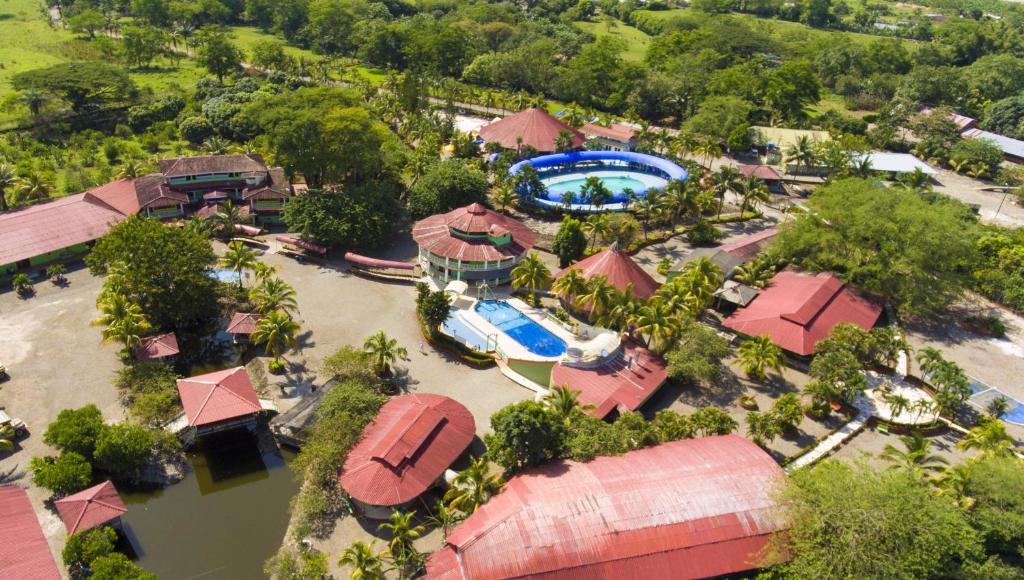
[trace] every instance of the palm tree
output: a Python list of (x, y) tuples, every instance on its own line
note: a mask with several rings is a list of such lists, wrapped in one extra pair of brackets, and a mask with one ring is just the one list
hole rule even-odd
[(552, 286), (553, 291), (572, 308), (576, 306), (577, 298), (588, 290), (588, 282), (580, 270), (576, 268), (572, 268), (567, 271), (559, 278), (555, 280)]
[(646, 195), (642, 197), (638, 197), (630, 203), (630, 209), (636, 216), (642, 227), (644, 235), (644, 239), (647, 240), (651, 221), (658, 215), (659, 209), (656, 203), (657, 198), (655, 190), (649, 190)]
[(553, 387), (541, 401), (544, 406), (562, 418), (563, 422), (567, 424), (571, 422), (577, 411), (585, 411), (595, 408), (592, 404), (580, 405), (579, 398), (581, 391), (571, 390), (568, 384)]
[(408, 355), (407, 350), (403, 347), (399, 346), (397, 340), (390, 338), (383, 331), (380, 331), (366, 339), (363, 346), (364, 350), (370, 357), (373, 363), (374, 369), (377, 375), (382, 377), (390, 374), (392, 365), (400, 359), (405, 359)]
[(739, 266), (734, 270), (733, 279), (744, 284), (757, 288), (763, 288), (767, 285), (774, 275), (776, 266), (774, 261), (765, 254), (747, 263)]
[(740, 182), (740, 187), (738, 192), (741, 197), (741, 205), (740, 212), (741, 216), (745, 213), (748, 206), (756, 211), (757, 204), (762, 203), (767, 203), (771, 199), (770, 194), (763, 181), (752, 176)]
[(281, 357), (282, 353), (298, 346), (296, 335), (299, 329), (299, 324), (291, 319), (287, 314), (281, 311), (273, 311), (260, 318), (251, 339), (253, 343), (265, 345), (265, 349), (272, 357), (272, 362), (279, 366), (283, 364)]
[(698, 259), (686, 262), (679, 276), (673, 279), (673, 284), (682, 286), (691, 293), (695, 295), (702, 308), (711, 302), (715, 292), (721, 285), (723, 278), (722, 268), (705, 256)]
[(970, 469), (967, 464), (961, 463), (947, 468), (941, 476), (933, 480), (937, 487), (939, 494), (952, 497), (962, 509), (970, 509), (974, 504), (976, 500), (968, 495), (970, 484)]
[(17, 178), (13, 167), (7, 163), (0, 162), (0, 212), (4, 212), (9, 208), (6, 197), (6, 190), (17, 183)]
[(514, 205), (517, 195), (515, 190), (510, 183), (504, 183), (504, 182), (496, 186), (493, 197), (495, 204), (499, 206), (500, 211), (505, 212), (506, 207)]
[(707, 169), (710, 169), (712, 160), (718, 157), (722, 154), (722, 150), (718, 141), (711, 137), (705, 137), (694, 150), (694, 152), (701, 156), (705, 160), (701, 165)]
[(737, 359), (747, 375), (751, 378), (764, 381), (768, 368), (781, 372), (784, 359), (782, 349), (773, 343), (768, 336), (759, 336), (746, 339), (737, 349)]
[(680, 131), (673, 140), (671, 148), (673, 153), (680, 159), (684, 158), (695, 150), (699, 146), (699, 141), (693, 133), (685, 131)]
[(724, 204), (724, 199), (726, 194), (730, 191), (735, 191), (739, 190), (743, 177), (736, 167), (729, 165), (724, 165), (712, 177), (712, 183), (714, 194), (719, 200), (717, 215), (720, 219)]
[(922, 436), (919, 432), (914, 432), (910, 435), (900, 437), (903, 446), (902, 450), (890, 444), (886, 445), (879, 457), (889, 463), (893, 469), (905, 469), (919, 476), (923, 476), (927, 473), (935, 473), (943, 471), (948, 464), (947, 460), (937, 455), (930, 453), (931, 441)]
[(139, 305), (132, 302), (122, 293), (112, 292), (103, 292), (97, 305), (101, 314), (92, 324), (105, 326), (102, 335), (104, 342), (119, 342), (125, 345), (120, 355), (125, 358), (129, 357), (133, 349), (140, 345), (142, 335), (151, 328)]
[(646, 336), (646, 343), (648, 347), (655, 347), (659, 351), (666, 351), (678, 335), (682, 326), (682, 322), (676, 311), (659, 299), (655, 299), (639, 309), (636, 319), (636, 331), (642, 336)]
[(277, 272), (277, 267), (262, 262), (258, 262), (253, 265), (252, 270), (256, 281), (262, 283), (269, 279), (273, 274)]
[(512, 282), (512, 286), (517, 289), (524, 288), (529, 288), (534, 306), (538, 305), (537, 289), (548, 288), (551, 281), (551, 275), (550, 271), (536, 252), (531, 252), (515, 266), (511, 272)]
[(65, 275), (67, 271), (65, 264), (57, 263), (46, 268), (47, 277), (55, 284), (63, 284), (66, 280)]
[(616, 289), (609, 284), (605, 275), (598, 275), (590, 279), (587, 283), (586, 291), (578, 297), (580, 304), (590, 304), (589, 317), (592, 321), (596, 312), (604, 312), (607, 307), (613, 299)]
[(51, 182), (45, 177), (37, 173), (32, 173), (19, 179), (17, 189), (20, 196), (24, 199), (32, 200), (41, 199), (48, 197), (52, 188)]
[(591, 240), (591, 248), (595, 247), (598, 238), (603, 239), (607, 237), (609, 230), (608, 218), (605, 214), (599, 213), (589, 215), (583, 223), (582, 228), (584, 232), (590, 234)]
[(782, 427), (772, 413), (752, 411), (746, 415), (747, 433), (756, 444), (763, 447), (768, 443), (775, 439), (782, 431)]
[(252, 269), (256, 261), (256, 257), (255, 253), (244, 246), (241, 242), (234, 241), (229, 244), (224, 256), (220, 261), (221, 265), (237, 272), (238, 276), (238, 283), (240, 290), (243, 286), (242, 282), (243, 270)]
[(143, 163), (133, 159), (128, 159), (122, 166), (117, 174), (118, 178), (124, 179), (127, 178), (135, 178), (139, 177), (145, 173), (145, 167)]
[(796, 142), (788, 147), (785, 152), (785, 162), (795, 164), (797, 171), (802, 167), (808, 167), (814, 163), (816, 157), (812, 140), (807, 135), (803, 135), (798, 138)]
[(219, 232), (226, 236), (231, 236), (235, 232), (236, 226), (243, 221), (240, 208), (234, 205), (231, 200), (227, 200), (218, 210), (214, 215), (210, 216), (210, 220), (215, 226)]
[(0, 425), (0, 452), (8, 452), (13, 450), (14, 448), (15, 429), (10, 425)]
[(296, 292), (292, 286), (279, 278), (267, 278), (258, 286), (251, 289), (249, 295), (250, 300), (255, 304), (256, 311), (262, 314), (266, 314), (272, 311), (280, 310), (290, 315), (297, 312)]
[(889, 406), (890, 414), (893, 420), (902, 414), (909, 411), (911, 408), (912, 402), (907, 398), (898, 394), (888, 394), (883, 397), (885, 403)]
[(444, 501), (448, 502), (449, 509), (460, 511), (468, 515), (473, 513), (491, 497), (499, 492), (505, 483), (500, 476), (490, 474), (489, 464), (484, 457), (478, 457), (471, 460), (470, 465), (455, 476), (449, 489), (444, 496)]
[(393, 510), (387, 522), (380, 524), (378, 530), (387, 530), (392, 535), (389, 544), (389, 550), (398, 568), (410, 573), (416, 572), (407, 568), (418, 568), (420, 555), (412, 543), (422, 535), (426, 529), (424, 525), (413, 523), (416, 512), (412, 511), (404, 513), (397, 510)]
[(356, 541), (343, 552), (338, 561), (338, 566), (347, 566), (352, 568), (350, 575), (350, 580), (382, 580), (384, 576), (385, 553), (373, 553), (373, 542), (367, 544), (361, 541)]
[(669, 182), (661, 192), (658, 199), (659, 207), (669, 218), (670, 224), (674, 230), (680, 218), (685, 216), (690, 217), (699, 214), (701, 208), (698, 199), (700, 193), (693, 181), (674, 180)]
[(214, 135), (205, 140), (202, 145), (202, 149), (206, 152), (212, 155), (222, 155), (227, 153), (230, 147), (230, 142), (223, 138), (216, 135)]
[(442, 530), (442, 542), (447, 543), (447, 535), (450, 530), (462, 520), (459, 513), (449, 508), (444, 502), (439, 500), (435, 506), (433, 514), (427, 517), (427, 522), (432, 525)]
[(615, 291), (605, 309), (598, 318), (597, 323), (602, 326), (627, 333), (636, 322), (642, 303), (633, 294), (633, 286), (630, 282), (624, 291)]
[(931, 177), (927, 174), (918, 166), (912, 173), (904, 173), (900, 175), (897, 181), (906, 188), (919, 193), (925, 192), (932, 189), (931, 181)]
[(976, 449), (983, 456), (1012, 456), (1014, 452), (1013, 439), (1006, 433), (1005, 426), (1001, 421), (987, 417), (981, 417), (978, 422), (957, 445), (960, 449), (967, 450)]

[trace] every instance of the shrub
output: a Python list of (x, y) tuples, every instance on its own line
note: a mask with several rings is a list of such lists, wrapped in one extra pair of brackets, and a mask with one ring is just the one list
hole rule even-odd
[(376, 380), (376, 376), (372, 369), (372, 364), (369, 353), (352, 345), (346, 345), (322, 361), (321, 374), (327, 377), (336, 377), (342, 380), (350, 379), (369, 384)]
[(69, 536), (62, 552), (62, 556), (64, 563), (74, 574), (88, 567), (97, 558), (113, 552), (118, 538), (115, 530), (109, 526), (103, 526), (94, 528)]
[(30, 463), (30, 469), (33, 474), (33, 480), (37, 485), (51, 491), (58, 496), (62, 496), (77, 492), (89, 486), (92, 481), (92, 468), (88, 461), (80, 454), (73, 452), (65, 452), (57, 457), (50, 456), (33, 458)]
[(268, 370), (271, 374), (278, 375), (283, 374), (286, 370), (286, 364), (283, 360), (273, 359), (268, 362)]
[(950, 153), (950, 163), (962, 166), (962, 171), (969, 171), (976, 167), (984, 167), (984, 175), (991, 175), (996, 171), (1003, 160), (1002, 150), (993, 142), (983, 139), (964, 139), (954, 145)]
[(507, 470), (513, 471), (536, 464), (560, 456), (565, 438), (564, 425), (549, 413), (542, 404), (534, 401), (524, 401), (504, 407), (491, 417), (492, 432), (485, 436), (488, 452), (492, 459)]
[(95, 405), (88, 405), (78, 409), (67, 409), (60, 411), (56, 420), (49, 425), (43, 436), (43, 441), (49, 445), (61, 451), (75, 453), (89, 460), (93, 457), (97, 439), (104, 427), (102, 414)]
[(148, 572), (129, 560), (123, 553), (112, 553), (96, 558), (93, 562), (91, 567), (92, 573), (90, 577), (93, 580), (156, 580), (156, 575)]
[(154, 427), (162, 424), (176, 416), (180, 411), (176, 383), (178, 375), (171, 366), (161, 361), (147, 361), (128, 366), (119, 371), (115, 380), (115, 386), (119, 391), (123, 403), (129, 407), (130, 413), (142, 423)]
[(214, 134), (213, 128), (205, 118), (200, 116), (195, 116), (184, 119), (179, 125), (179, 131), (182, 137), (191, 143), (197, 145), (203, 142)]
[(108, 471), (116, 478), (126, 478), (135, 476), (146, 463), (151, 455), (155, 441), (153, 436), (146, 428), (124, 422), (104, 427), (97, 439), (95, 453), (96, 465), (102, 469)]
[(301, 580), (321, 578), (326, 577), (328, 570), (327, 555), (319, 551), (310, 549), (298, 550), (288, 547), (282, 547), (280, 551), (272, 557), (265, 563), (264, 572), (267, 576), (276, 580)]
[(710, 244), (716, 242), (724, 236), (711, 222), (702, 219), (687, 231), (687, 237), (690, 242), (696, 244)]

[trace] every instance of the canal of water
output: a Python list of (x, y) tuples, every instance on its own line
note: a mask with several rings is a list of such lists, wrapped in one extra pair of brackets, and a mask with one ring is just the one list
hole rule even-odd
[(295, 455), (290, 450), (278, 448), (269, 432), (262, 428), (255, 436), (242, 429), (204, 440), (191, 449), (188, 456), (190, 468), (184, 479), (176, 484), (153, 490), (123, 490), (121, 494), (129, 510), (122, 518), (126, 533), (138, 558), (137, 563), (163, 580), (195, 579), (210, 580), (263, 579), (263, 563), (281, 546), (289, 518), (288, 505), (298, 488), (287, 465)]

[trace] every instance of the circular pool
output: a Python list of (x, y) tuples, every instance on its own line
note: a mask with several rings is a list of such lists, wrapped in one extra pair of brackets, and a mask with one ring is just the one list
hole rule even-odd
[[(519, 162), (510, 168), (510, 174), (516, 176), (528, 165), (536, 171), (540, 186), (521, 181), (516, 188), (520, 195), (539, 205), (567, 209), (580, 212), (621, 210), (627, 207), (631, 197), (645, 197), (649, 191), (664, 188), (670, 180), (685, 180), (688, 176), (686, 170), (676, 164), (661, 158), (641, 153), (614, 151), (578, 151), (541, 156)], [(603, 185), (604, 194), (600, 200), (593, 200), (592, 195), (594, 179)]]

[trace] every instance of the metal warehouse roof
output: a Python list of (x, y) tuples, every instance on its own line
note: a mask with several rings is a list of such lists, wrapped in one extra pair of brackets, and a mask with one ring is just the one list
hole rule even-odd
[(736, 434), (667, 443), (614, 457), (600, 457), (588, 463), (552, 462), (514, 476), (499, 493), (448, 534), (447, 545), (427, 560), (427, 578), (440, 579), (537, 577), (554, 578), (703, 578), (735, 573), (759, 567), (758, 553), (784, 525), (774, 499), (774, 487), (786, 477), (776, 462), (757, 446)]
[(69, 535), (99, 526), (119, 517), (128, 510), (111, 481), (107, 481), (61, 499), (54, 502)]
[(859, 162), (866, 157), (870, 164), (871, 170), (893, 173), (912, 173), (918, 169), (928, 175), (933, 175), (937, 173), (935, 169), (930, 166), (913, 155), (905, 153), (895, 153), (875, 151), (860, 155), (854, 155), (855, 162)]
[(587, 279), (602, 275), (606, 276), (608, 283), (624, 293), (630, 283), (633, 287), (633, 295), (645, 299), (653, 295), (660, 285), (627, 255), (619, 249), (617, 243), (613, 245), (562, 270), (556, 275), (556, 279), (562, 277), (570, 270), (580, 270), (581, 274)]
[(463, 405), (448, 397), (429, 394), (411, 394), (390, 399), (380, 410), (376, 418), (366, 427), (360, 440), (349, 452), (339, 476), (341, 486), (351, 497), (366, 504), (378, 506), (393, 506), (406, 503), (424, 493), (468, 447), (475, 435), (475, 419)]
[(94, 240), (103, 236), (114, 225), (125, 219), (125, 215), (93, 194), (86, 192), (0, 215), (0, 266), (10, 264)]
[(234, 368), (177, 380), (177, 388), (190, 426), (200, 426), (220, 422), (261, 412), (261, 406), (245, 367)]
[(21, 580), (60, 580), (61, 576), (57, 568), (38, 519), (25, 490), (14, 486), (0, 486), (0, 555), (0, 577)]
[(962, 133), (963, 138), (978, 139), (984, 139), (992, 141), (1002, 150), (1004, 154), (1024, 160), (1024, 141), (1022, 141), (986, 131), (978, 129), (970, 129)]
[(881, 314), (881, 307), (857, 294), (832, 274), (822, 273), (815, 275), (789, 271), (785, 271), (776, 275), (765, 289), (746, 307), (738, 310), (724, 321), (724, 326), (740, 333), (751, 336), (768, 336), (775, 344), (788, 351), (801, 355), (809, 355), (815, 352), (817, 342), (828, 337), (834, 327), (841, 323), (852, 323), (866, 330), (872, 328)]

